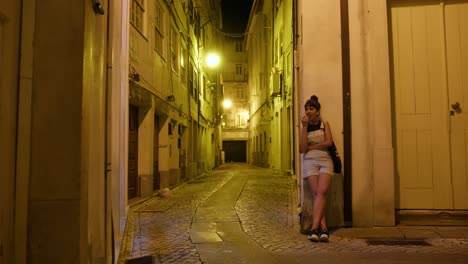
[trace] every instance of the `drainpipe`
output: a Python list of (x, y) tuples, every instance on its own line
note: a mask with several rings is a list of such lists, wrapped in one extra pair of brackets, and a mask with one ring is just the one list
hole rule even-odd
[[(110, 16), (111, 5), (109, 1), (107, 8), (106, 21), (107, 21), (106, 32), (106, 76), (104, 94), (104, 114), (105, 118), (104, 133), (104, 153), (105, 167), (104, 174), (105, 180), (104, 184), (105, 204), (104, 210), (105, 220), (106, 254), (110, 254), (107, 249), (109, 245), (108, 239), (110, 239), (111, 260), (113, 264), (115, 261), (114, 242), (114, 230), (111, 209), (112, 211), (112, 197), (111, 193), (112, 189), (112, 168), (111, 151), (109, 141), (113, 137), (109, 134), (113, 130), (109, 127), (112, 123), (107, 120), (112, 120), (109, 117), (109, 107), (111, 107), (111, 103), (109, 97), (111, 93), (112, 81), (112, 75), (113, 63), (111, 54), (113, 50), (112, 41), (112, 35), (110, 31)], [(105, 12), (95, 4), (95, 12), (98, 13), (98, 11)]]
[(344, 198), (344, 226), (352, 226), (352, 159), (351, 155), (352, 151), (352, 137), (351, 114), (351, 101), (350, 78), (350, 54), (349, 31), (348, 0), (340, 0), (341, 2), (340, 6), (341, 12), (341, 25), (342, 69), (342, 78), (343, 110), (344, 154)]
[[(297, 17), (298, 9), (297, 0), (292, 0), (292, 17), (293, 25), (292, 23), (293, 29), (292, 27), (293, 35), (293, 69), (292, 73), (293, 77), (292, 94), (293, 95), (292, 106), (293, 111), (292, 116), (292, 131), (291, 135), (295, 135), (292, 138), (297, 139), (299, 135), (296, 135), (297, 130), (295, 129), (298, 123), (294, 113), (298, 113), (296, 108), (297, 108), (298, 103), (297, 86), (298, 88), (297, 81), (297, 76), (295, 71), (296, 67), (295, 67), (297, 47), (298, 29), (298, 15)], [(296, 164), (299, 160), (299, 156), (296, 152), (298, 149), (296, 145), (296, 141), (294, 139), (292, 149), (293, 156), (293, 160), (292, 164), (293, 174), (298, 175), (298, 169)]]
[[(190, 90), (189, 92), (187, 88), (187, 100), (188, 109), (187, 124), (191, 129), (187, 130), (191, 132), (189, 133), (186, 131), (188, 139), (186, 140), (185, 149), (185, 163), (186, 169), (185, 173), (186, 173), (185, 177), (188, 178), (190, 170), (190, 163), (193, 159), (192, 155), (193, 151), (191, 147), (189, 154), (189, 145), (188, 142), (193, 142), (192, 133), (193, 133), (193, 129), (191, 117), (191, 105)], [(187, 38), (186, 42), (187, 46), (186, 53), (186, 63), (187, 61), (186, 70), (187, 70), (186, 75), (187, 79), (190, 73), (189, 70), (194, 70), (189, 67), (191, 65), (191, 58), (190, 54), (191, 50), (190, 27), (189, 8), (188, 4), (185, 6), (186, 10), (186, 38)], [(188, 89), (189, 85), (187, 82), (187, 87)], [(190, 154), (190, 161), (189, 160), (189, 156)]]
[(300, 54), (298, 49), (302, 32), (300, 26), (302, 26), (302, 23), (300, 23), (302, 17), (297, 14), (299, 14), (299, 10), (298, 0), (293, 0), (293, 19), (294, 23), (293, 36), (293, 83), (293, 107), (294, 111), (293, 118), (293, 125), (294, 145), (293, 149), (294, 153), (294, 169), (296, 177), (297, 193), (297, 205), (299, 208), (302, 204), (303, 199), (302, 178), (301, 154), (298, 152), (299, 148), (298, 144), (300, 124), (298, 121), (300, 116), (299, 101), (299, 92), (298, 88), (300, 83), (300, 64), (299, 60)]

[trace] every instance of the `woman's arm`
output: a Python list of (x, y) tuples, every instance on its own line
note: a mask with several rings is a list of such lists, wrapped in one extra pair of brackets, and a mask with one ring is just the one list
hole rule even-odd
[(299, 151), (300, 153), (304, 153), (308, 151), (308, 142), (307, 133), (308, 117), (304, 116), (301, 121), (302, 125), (301, 129), (300, 127)]
[(307, 130), (307, 126), (303, 126), (303, 127), (299, 129), (301, 130), (300, 133), (299, 150), (300, 153), (304, 153), (308, 151), (308, 147)]

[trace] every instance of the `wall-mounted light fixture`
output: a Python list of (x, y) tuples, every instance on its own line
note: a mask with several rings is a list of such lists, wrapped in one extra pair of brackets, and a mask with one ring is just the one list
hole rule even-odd
[(206, 56), (206, 63), (208, 67), (213, 68), (218, 66), (220, 62), (220, 56), (214, 53), (211, 53)]
[(167, 98), (167, 100), (173, 102), (171, 101), (175, 101), (175, 96), (173, 95), (169, 95)]
[(229, 109), (232, 105), (232, 101), (228, 99), (225, 99), (222, 104), (224, 105), (222, 106), (226, 109)]

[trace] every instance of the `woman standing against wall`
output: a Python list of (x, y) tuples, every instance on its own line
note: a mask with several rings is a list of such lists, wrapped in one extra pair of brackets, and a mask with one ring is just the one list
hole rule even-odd
[(327, 199), (327, 195), (330, 187), (331, 179), (331, 175), (333, 175), (333, 163), (327, 148), (332, 145), (333, 140), (329, 123), (321, 121), (320, 114), (320, 110), (321, 106), (317, 96), (313, 95), (304, 105), (305, 110), (305, 114), (302, 119), (302, 130), (301, 128), (299, 147), (300, 153), (303, 153), (303, 178), (308, 184), (313, 193), (313, 219), (308, 238), (314, 242), (329, 242), (329, 233), (326, 222), (325, 215), (325, 210)]

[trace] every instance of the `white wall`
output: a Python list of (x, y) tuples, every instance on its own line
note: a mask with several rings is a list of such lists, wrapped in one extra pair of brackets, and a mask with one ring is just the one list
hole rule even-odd
[(304, 104), (313, 94), (317, 95), (321, 104), (321, 116), (323, 121), (329, 121), (335, 143), (340, 153), (343, 153), (343, 139), (342, 135), (343, 127), (342, 85), (342, 73), (340, 11), (340, 0), (317, 0), (315, 1), (302, 1), (302, 12), (299, 14), (302, 18), (302, 46), (300, 46), (301, 61), (300, 70), (301, 79), (298, 87), (299, 93), (299, 99), (298, 106), (301, 111), (298, 117), (300, 119), (304, 114)]
[[(352, 200), (353, 226), (394, 226), (394, 172), (392, 138), (391, 103), (387, 22), (387, 5), (385, 0), (362, 0), (349, 2), (350, 67), (351, 71), (352, 151)], [(322, 118), (330, 122), (334, 139), (340, 153), (343, 153), (342, 83), (340, 0), (319, 0), (315, 1), (299, 1), (299, 12), (303, 23), (299, 26), (302, 44), (299, 49), (300, 58), (299, 97), (299, 106), (303, 115), (303, 104), (313, 94), (317, 95), (322, 105)]]

